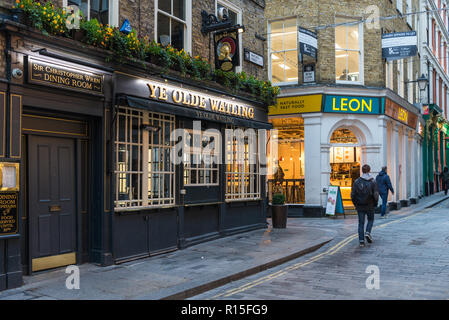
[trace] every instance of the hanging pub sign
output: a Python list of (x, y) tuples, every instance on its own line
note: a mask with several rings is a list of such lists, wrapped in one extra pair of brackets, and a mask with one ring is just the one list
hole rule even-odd
[[(311, 57), (315, 59), (317, 59), (317, 34), (309, 30), (299, 27), (298, 28), (298, 38), (300, 50), (301, 58), (303, 54)], [(302, 61), (302, 58), (299, 60)]]
[(411, 31), (409, 32), (403, 32), (382, 34), (382, 57), (387, 59), (387, 61), (396, 60), (414, 56), (417, 54), (417, 38), (416, 31)]
[(28, 77), (27, 79), (29, 83), (43, 85), (60, 88), (96, 94), (102, 94), (103, 92), (104, 77), (100, 74), (77, 68), (71, 67), (53, 62), (40, 60), (28, 56)]
[(216, 68), (226, 72), (229, 71), (233, 71), (236, 66), (239, 66), (240, 63), (239, 52), (238, 29), (237, 28), (233, 30), (215, 33), (214, 37), (215, 49), (215, 60)]

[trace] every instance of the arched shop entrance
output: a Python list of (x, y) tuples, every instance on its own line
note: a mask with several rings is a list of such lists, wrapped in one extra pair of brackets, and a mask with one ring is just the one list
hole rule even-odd
[(353, 209), (354, 207), (350, 195), (352, 186), (354, 182), (360, 175), (361, 150), (359, 142), (353, 132), (346, 128), (343, 128), (333, 131), (330, 141), (331, 146), (330, 151), (330, 166), (331, 168), (330, 183), (332, 185), (340, 186), (343, 202), (344, 209)]

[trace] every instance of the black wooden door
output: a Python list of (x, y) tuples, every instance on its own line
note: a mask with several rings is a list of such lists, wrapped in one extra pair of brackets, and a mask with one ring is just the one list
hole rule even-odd
[(65, 254), (75, 252), (76, 248), (76, 213), (75, 156), (74, 152), (75, 144), (73, 139), (35, 136), (29, 136), (28, 153), (29, 183), (29, 207), (31, 246), (31, 259)]

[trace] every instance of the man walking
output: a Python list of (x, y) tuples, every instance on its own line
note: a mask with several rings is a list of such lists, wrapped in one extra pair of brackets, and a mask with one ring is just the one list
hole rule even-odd
[[(377, 189), (377, 185), (374, 179), (370, 174), (370, 166), (365, 164), (362, 168), (362, 176), (356, 180), (352, 187), (351, 194), (351, 198), (357, 210), (359, 222), (358, 229), (360, 247), (365, 247), (365, 238), (371, 244), (373, 240), (371, 234), (374, 221), (374, 210), (377, 205), (379, 194)], [(364, 233), (365, 221), (365, 214), (369, 220), (366, 227), (366, 233)]]
[(389, 189), (394, 195), (394, 190), (392, 186), (391, 181), (387, 173), (387, 168), (388, 167), (384, 166), (379, 174), (377, 175), (376, 180), (377, 185), (379, 194), (382, 200), (381, 213), (381, 218), (386, 218), (386, 209), (388, 197), (388, 195)]

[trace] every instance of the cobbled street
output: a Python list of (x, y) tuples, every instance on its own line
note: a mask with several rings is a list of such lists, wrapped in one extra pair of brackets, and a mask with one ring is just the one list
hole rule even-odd
[[(449, 200), (445, 200), (436, 206), (406, 215), (391, 214), (387, 219), (379, 219), (379, 215), (375, 216), (374, 228), (372, 233), (374, 242), (363, 248), (359, 247), (356, 234), (357, 219), (354, 215), (340, 220), (340, 236), (319, 250), (277, 267), (191, 298), (192, 299), (254, 299), (258, 300), (291, 299), (449, 299)], [(377, 289), (371, 280), (375, 269), (379, 271)], [(308, 224), (319, 226), (322, 222), (318, 219), (310, 219)]]

